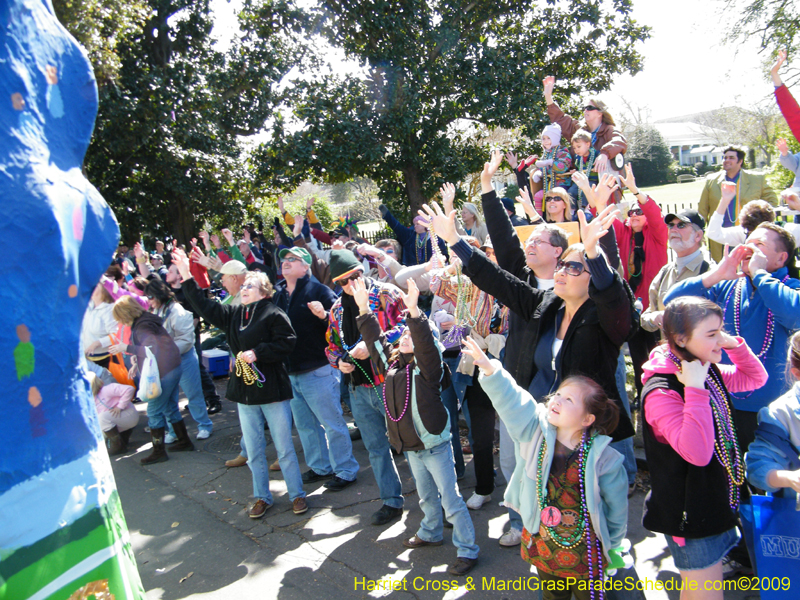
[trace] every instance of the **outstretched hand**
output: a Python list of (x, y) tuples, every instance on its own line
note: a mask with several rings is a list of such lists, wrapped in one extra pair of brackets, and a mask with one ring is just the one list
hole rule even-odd
[(419, 317), (420, 312), (418, 306), (419, 290), (413, 278), (408, 278), (407, 283), (408, 293), (403, 293), (401, 289), (401, 295), (404, 302), (409, 311), (410, 316), (413, 318)]
[(510, 151), (505, 154), (506, 160), (512, 170), (516, 170), (519, 163), (518, 162), (517, 156), (514, 152)]
[(453, 183), (444, 183), (440, 190), (444, 210), (447, 214), (454, 209), (454, 201), (456, 189)]
[(491, 183), (493, 177), (501, 164), (503, 160), (503, 153), (499, 150), (493, 150), (490, 156), (489, 162), (486, 162), (482, 171), (481, 176), (482, 193), (487, 193), (493, 190)]
[(369, 312), (369, 294), (367, 290), (363, 279), (359, 278), (351, 282), (351, 290), (354, 299), (361, 312)]
[(596, 258), (598, 254), (597, 247), (598, 240), (607, 234), (608, 230), (612, 225), (617, 216), (618, 208), (614, 205), (605, 207), (590, 223), (587, 223), (584, 211), (578, 211), (578, 217), (579, 221), (581, 238), (584, 245), (586, 256), (591, 259)]
[(789, 152), (789, 148), (787, 140), (784, 138), (780, 138), (776, 140), (776, 148), (782, 156), (786, 156)]
[(777, 74), (780, 68), (785, 62), (787, 58), (787, 51), (785, 48), (779, 50), (777, 54), (776, 61), (773, 65), (770, 71), (773, 76)]
[(191, 278), (190, 265), (189, 259), (183, 249), (179, 248), (175, 248), (172, 252), (172, 263), (176, 265), (183, 280), (187, 280)]
[(610, 198), (619, 187), (614, 176), (607, 173), (603, 173), (600, 178), (598, 184), (593, 185), (591, 189), (595, 192), (594, 196), (595, 208), (596, 212), (602, 212), (608, 204)]
[(468, 355), (473, 359), (473, 363), (480, 368), (484, 375), (489, 376), (493, 374), (495, 370), (488, 357), (478, 345), (471, 337), (466, 337), (464, 340), (464, 345), (462, 348), (462, 352)]
[(431, 230), (444, 240), (450, 245), (456, 244), (460, 239), (455, 225), (456, 211), (452, 210), (447, 214), (444, 213), (437, 203), (433, 202), (430, 205), (426, 204), (418, 211), (420, 215), (429, 221)]

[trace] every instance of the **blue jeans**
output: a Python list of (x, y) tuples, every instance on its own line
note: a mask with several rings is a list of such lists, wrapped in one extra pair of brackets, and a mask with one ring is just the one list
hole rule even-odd
[(240, 422), (249, 455), (248, 462), (253, 478), (253, 494), (256, 499), (264, 499), (270, 506), (273, 501), (269, 488), (268, 463), (265, 455), (266, 441), (264, 431), (264, 421), (268, 423), (271, 435), (278, 455), (278, 459), (291, 501), (297, 498), (305, 497), (300, 470), (291, 435), (292, 425), (292, 416), (289, 400), (260, 405), (237, 404)]
[(174, 369), (165, 375), (162, 375), (160, 380), (162, 389), (162, 394), (156, 398), (149, 400), (147, 404), (148, 425), (151, 430), (155, 428), (165, 428), (168, 423), (179, 422), (182, 420), (178, 406), (179, 383), (181, 376), (181, 367), (179, 366)]
[[(506, 482), (506, 488), (516, 467), (516, 456), (515, 443), (509, 434), (504, 422), (500, 419), (499, 426), (499, 443), (500, 467)], [(523, 522), (520, 514), (512, 509), (507, 507), (509, 518), (510, 529), (521, 532), (523, 528)]]
[[(633, 436), (624, 440), (610, 443), (611, 447), (618, 451), (623, 457), (624, 461), (623, 463), (627, 473), (629, 486), (635, 483), (635, 479), (637, 471), (637, 465), (635, 457), (633, 442)], [(623, 406), (628, 416), (631, 416), (629, 401), (626, 388), (626, 366), (623, 353), (620, 352), (617, 369), (615, 373), (615, 377), (618, 390)]]
[(442, 507), (448, 520), (453, 526), (453, 542), (457, 549), (457, 557), (474, 559), (478, 557), (479, 549), (475, 542), (475, 533), (469, 512), (457, 486), (450, 442), (445, 442), (433, 448), (419, 451), (407, 451), (405, 454), (415, 480), (422, 510), (424, 516), (416, 535), (424, 541), (435, 542), (443, 539), (443, 526)]
[[(462, 451), (458, 423), (458, 419), (459, 405), (463, 400), (466, 384), (460, 383), (452, 382), (450, 386), (441, 392), (441, 398), (444, 405), (448, 411), (450, 418), (450, 426), (452, 450), (457, 478), (459, 478), (465, 475), (465, 464)], [(451, 372), (454, 374), (461, 356), (444, 358), (444, 362), (449, 366)]]
[[(180, 380), (180, 386), (188, 400), (188, 408), (192, 417), (198, 425), (198, 430), (205, 430), (211, 433), (213, 429), (213, 425), (207, 412), (207, 408), (202, 389), (202, 385), (200, 373), (200, 366), (195, 349), (193, 348), (181, 356), (181, 360), (182, 374)], [(170, 433), (173, 433), (172, 428), (169, 428)]]
[(293, 395), (291, 406), (295, 424), (304, 450), (306, 464), (317, 473), (326, 475), (332, 472), (342, 479), (349, 481), (355, 481), (359, 467), (352, 450), (352, 444), (341, 406), (339, 388), (339, 373), (328, 364), (313, 371), (297, 375), (290, 374)]
[(402, 508), (404, 501), (400, 477), (393, 459), (388, 439), (385, 418), (385, 410), (382, 399), (383, 386), (379, 385), (374, 390), (372, 386), (359, 386), (351, 390), (351, 409), (355, 420), (361, 432), (363, 442), (369, 453), (369, 459), (384, 504), (394, 508)]

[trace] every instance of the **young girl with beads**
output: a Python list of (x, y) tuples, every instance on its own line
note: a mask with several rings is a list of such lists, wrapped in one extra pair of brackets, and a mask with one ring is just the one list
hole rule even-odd
[[(664, 534), (670, 551), (683, 580), (682, 600), (705, 599), (722, 599), (721, 590), (722, 560), (741, 537), (736, 527), (741, 488), (744, 482), (744, 451), (739, 447), (729, 392), (758, 389), (767, 381), (767, 371), (741, 337), (733, 337), (723, 332), (723, 312), (717, 304), (699, 297), (686, 296), (673, 299), (665, 308), (663, 320), (664, 343), (653, 350), (643, 369), (644, 442), (651, 479), (651, 490), (646, 497), (643, 524), (646, 529)], [(723, 350), (727, 353), (733, 365), (721, 365)]]
[(617, 427), (619, 408), (592, 379), (581, 376), (567, 377), (546, 403), (539, 403), (504, 370), (499, 361), (489, 359), (473, 340), (467, 338), (464, 352), (469, 353), (481, 371), (480, 382), (506, 426), (517, 448), (518, 457), (514, 471), (505, 493), (505, 505), (519, 512), (523, 521), (521, 554), (524, 560), (537, 567), (544, 600), (568, 600), (573, 593), (578, 600), (603, 598), (602, 583), (604, 569), (628, 566), (620, 555), (626, 533), (628, 512), (627, 478), (622, 455), (610, 447), (611, 439), (608, 434)]
[(356, 319), (359, 331), (369, 350), (373, 363), (385, 378), (382, 396), (389, 440), (396, 453), (404, 452), (415, 480), (424, 517), (416, 534), (402, 543), (410, 549), (442, 545), (443, 529), (442, 507), (449, 523), (453, 524), (453, 542), (457, 548), (457, 561), (447, 569), (451, 575), (462, 576), (469, 572), (477, 562), (479, 549), (475, 542), (474, 528), (465, 503), (458, 489), (450, 438), (449, 414), (441, 399), (441, 391), (449, 385), (449, 371), (444, 364), (434, 329), (418, 306), (419, 291), (413, 279), (408, 280), (408, 294), (401, 294), (408, 309), (407, 326), (396, 348), (388, 342), (375, 314), (370, 309), (368, 291), (360, 278), (352, 283), (353, 296), (359, 309), (359, 315)]

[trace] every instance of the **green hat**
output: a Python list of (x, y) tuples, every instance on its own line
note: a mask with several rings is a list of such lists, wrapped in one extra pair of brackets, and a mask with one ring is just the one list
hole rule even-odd
[(309, 252), (305, 248), (295, 246), (291, 248), (285, 248), (279, 252), (279, 259), (283, 260), (287, 254), (291, 254), (301, 259), (310, 266), (312, 263), (312, 258)]
[(363, 267), (351, 250), (332, 250), (330, 257), (330, 271), (331, 277), (334, 282), (338, 279), (349, 275), (358, 268), (363, 271)]

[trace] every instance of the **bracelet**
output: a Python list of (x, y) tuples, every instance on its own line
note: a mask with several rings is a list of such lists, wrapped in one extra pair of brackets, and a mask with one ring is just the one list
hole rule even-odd
[(145, 257), (137, 257), (136, 259), (136, 263), (139, 264), (144, 264), (147, 262)]
[(639, 190), (635, 191), (637, 192), (632, 192), (631, 190), (631, 193), (635, 196), (637, 196), (641, 194), (641, 191)]

